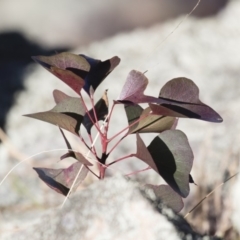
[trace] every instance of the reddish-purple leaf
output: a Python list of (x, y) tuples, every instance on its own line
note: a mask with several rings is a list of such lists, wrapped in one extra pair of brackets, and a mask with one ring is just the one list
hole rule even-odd
[(137, 133), (137, 150), (136, 157), (137, 157), (146, 163), (158, 173), (162, 176), (165, 181), (179, 194), (183, 197), (186, 197), (189, 193), (189, 174), (191, 170), (193, 161), (193, 154), (190, 146), (187, 139), (186, 135), (182, 132), (178, 130), (167, 130), (157, 135), (147, 148), (142, 140)]
[(180, 117), (194, 118), (207, 121), (214, 122), (222, 122), (220, 115), (211, 108), (199, 100), (199, 90), (197, 86), (190, 79), (184, 78), (176, 78), (166, 83), (163, 87), (160, 92), (159, 98), (144, 95), (144, 92), (148, 84), (148, 80), (144, 74), (133, 69), (129, 74), (126, 81), (119, 98), (117, 102), (128, 104), (149, 103), (152, 110), (154, 114), (165, 116)]
[[(106, 89), (101, 99), (96, 103), (94, 108), (95, 108), (97, 119), (99, 122), (100, 120), (104, 121), (108, 114), (108, 108), (109, 104), (108, 103), (107, 91)], [(96, 121), (93, 110), (92, 108), (89, 112), (89, 115), (86, 113), (85, 115), (82, 123), (86, 129), (89, 134), (91, 133), (91, 129), (92, 127), (96, 122)], [(90, 114), (91, 118), (91, 119), (89, 117)], [(92, 118), (93, 122), (91, 121)]]
[(183, 201), (179, 194), (176, 193), (172, 188), (167, 185), (163, 185), (155, 186), (157, 185), (146, 184), (146, 187), (152, 189), (154, 192), (156, 196), (156, 197), (160, 199), (162, 203), (173, 209), (176, 212), (180, 212), (182, 209), (184, 205)]
[(83, 168), (81, 163), (77, 162), (65, 169), (60, 169), (40, 168), (33, 168), (38, 174), (41, 180), (42, 180), (51, 188), (57, 192), (62, 194), (66, 196), (68, 194), (69, 190), (73, 183), (76, 176), (77, 176), (79, 169), (82, 167), (82, 168), (81, 171), (75, 183), (73, 190), (76, 190), (77, 188), (82, 182), (86, 177), (89, 170), (84, 166), (83, 165)]
[(39, 56), (33, 57), (33, 59), (53, 74), (59, 78), (76, 92), (79, 94), (82, 88), (89, 94), (90, 89), (91, 85), (95, 91), (97, 87), (104, 79), (119, 63), (120, 59), (116, 56), (103, 62), (102, 61), (91, 58), (84, 55), (77, 55), (70, 53), (65, 52), (48, 57), (46, 56)]
[(148, 84), (148, 80), (146, 76), (142, 73), (138, 71), (134, 70), (132, 70), (129, 74), (119, 97), (118, 102), (126, 103), (130, 102), (135, 104), (140, 103), (155, 103), (159, 101), (158, 98), (153, 97), (144, 95), (144, 92)]
[[(148, 133), (152, 132), (159, 133), (168, 129), (171, 129), (175, 121), (175, 118), (171, 117), (155, 115), (150, 114), (151, 110), (149, 107), (143, 110), (139, 105), (129, 105), (125, 104), (125, 110), (128, 120), (129, 125), (134, 124), (129, 128), (128, 134), (137, 133)], [(137, 123), (133, 124), (134, 121), (139, 120), (137, 119), (142, 118)]]
[(85, 110), (81, 99), (79, 98), (70, 97), (66, 95), (66, 97), (60, 102), (51, 110), (44, 112), (35, 113), (26, 115), (23, 116), (25, 116), (48, 122), (52, 124), (56, 125), (77, 135), (80, 135), (78, 134), (85, 112)]
[(74, 158), (83, 164), (88, 166), (92, 166), (93, 164), (86, 159), (86, 157), (84, 157), (84, 155), (79, 152), (72, 151), (72, 148), (64, 133), (61, 128), (59, 128), (64, 139), (68, 149), (69, 149), (68, 153), (64, 154), (60, 159), (62, 160), (69, 157), (73, 157)]
[(56, 90), (56, 88), (53, 92), (53, 95), (55, 103), (57, 104), (61, 102), (69, 97), (71, 97), (59, 90)]
[[(90, 66), (86, 59), (85, 58), (71, 53), (64, 52), (62, 53), (51, 56), (38, 56), (32, 57), (35, 61), (41, 65), (46, 69), (56, 76), (73, 89), (76, 93), (80, 94), (80, 92), (85, 83), (84, 78), (90, 70)], [(79, 73), (78, 75), (67, 69), (70, 68), (79, 69)], [(81, 75), (80, 73), (81, 70)]]
[(222, 122), (222, 119), (218, 113), (208, 106), (200, 101), (199, 96), (199, 90), (195, 83), (191, 79), (183, 78), (175, 78), (166, 83), (161, 90), (159, 95), (160, 105), (150, 104), (152, 111), (157, 114), (178, 117), (196, 118), (197, 119), (213, 122)]
[[(85, 81), (84, 89), (89, 95), (90, 91), (90, 87), (92, 87), (94, 91), (99, 85), (107, 76), (107, 75), (111, 73), (111, 72), (120, 62), (120, 58), (116, 56), (115, 56), (110, 59), (103, 61), (91, 58), (85, 55), (83, 55), (81, 54), (80, 56), (84, 57), (90, 65), (90, 70), (89, 72), (84, 79)], [(74, 73), (74, 69), (72, 67), (71, 69)]]

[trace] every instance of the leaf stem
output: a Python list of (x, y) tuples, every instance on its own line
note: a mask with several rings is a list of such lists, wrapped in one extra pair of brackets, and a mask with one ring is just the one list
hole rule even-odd
[(108, 156), (118, 145), (128, 134), (126, 133), (123, 137), (119, 139), (115, 145), (114, 145), (108, 153)]
[(93, 140), (91, 134), (88, 134), (91, 144), (91, 148), (88, 149), (97, 157), (96, 148), (95, 150), (95, 145), (93, 144)]
[(107, 165), (108, 168), (109, 166), (116, 163), (125, 159), (130, 158), (135, 156), (135, 154), (129, 154), (129, 155), (122, 157), (108, 164)]
[(84, 166), (95, 176), (99, 179), (100, 177), (95, 173), (86, 165)]
[(110, 120), (111, 120), (112, 113), (114, 108), (116, 104), (114, 101), (113, 104), (107, 117), (106, 118), (105, 123), (106, 121), (106, 128), (105, 126), (106, 132), (107, 133), (108, 132)]
[(134, 175), (141, 172), (146, 171), (153, 168), (149, 167), (148, 167), (146, 168), (141, 170), (135, 171), (131, 173), (125, 175), (125, 176), (129, 176)]
[(109, 139), (108, 138), (108, 142), (112, 141), (112, 140), (125, 131), (137, 123), (144, 119), (150, 115), (150, 113), (147, 114), (142, 116), (141, 116), (135, 121), (133, 122), (129, 125), (123, 129), (119, 132)]
[(99, 167), (100, 172), (100, 176), (99, 179), (104, 179), (105, 173), (105, 172), (107, 168), (105, 165), (100, 164)]
[(90, 99), (92, 106), (92, 108), (95, 120), (95, 123), (97, 126), (99, 130), (100, 128), (97, 116), (94, 103), (94, 98), (92, 92), (90, 95)]
[(93, 120), (90, 113), (89, 112), (89, 111), (86, 105), (84, 100), (83, 99), (81, 92), (80, 95), (83, 105), (88, 116), (92, 123), (96, 128), (101, 136), (102, 136), (102, 133), (100, 129)]

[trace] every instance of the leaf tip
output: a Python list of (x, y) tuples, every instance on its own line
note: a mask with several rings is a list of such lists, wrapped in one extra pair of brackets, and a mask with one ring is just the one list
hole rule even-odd
[(119, 64), (121, 60), (118, 56), (115, 56), (110, 59), (110, 60), (112, 68), (115, 68), (118, 64), (119, 66)]
[(37, 63), (41, 65), (43, 67), (47, 69), (50, 69), (51, 67), (51, 65), (47, 64), (47, 63), (40, 60), (41, 58), (41, 56), (32, 56), (31, 58)]

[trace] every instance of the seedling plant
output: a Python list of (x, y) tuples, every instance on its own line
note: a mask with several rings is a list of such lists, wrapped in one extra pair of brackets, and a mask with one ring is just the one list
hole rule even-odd
[[(175, 78), (167, 82), (160, 90), (159, 96), (147, 96), (144, 92), (148, 84), (148, 80), (144, 73), (134, 70), (130, 71), (119, 97), (113, 101), (110, 108), (106, 90), (100, 99), (95, 104), (94, 93), (99, 85), (116, 66), (120, 63), (120, 59), (116, 56), (104, 61), (97, 60), (87, 56), (64, 52), (51, 56), (38, 56), (32, 58), (38, 63), (65, 83), (77, 93), (79, 97), (71, 97), (59, 90), (53, 90), (53, 97), (57, 106), (48, 111), (24, 115), (29, 117), (44, 121), (58, 126), (60, 130), (68, 149), (67, 153), (61, 156), (61, 160), (72, 156), (77, 162), (64, 169), (34, 168), (41, 180), (57, 192), (67, 196), (81, 184), (88, 174), (94, 174), (99, 180), (104, 179), (106, 171), (109, 167), (125, 159), (134, 157), (146, 163), (148, 167), (132, 174), (152, 169), (164, 179), (167, 184), (159, 185), (146, 184), (146, 187), (152, 189), (157, 196), (166, 204), (173, 208), (177, 212), (181, 210), (183, 206), (182, 198), (188, 197), (189, 191), (189, 183), (193, 183), (193, 179), (190, 173), (192, 168), (193, 160), (193, 154), (186, 135), (181, 131), (176, 129), (179, 118), (192, 118), (212, 122), (222, 122), (220, 115), (210, 107), (200, 101), (198, 88), (192, 80), (182, 77)], [(128, 125), (113, 136), (109, 136), (109, 126), (116, 105), (122, 105), (125, 111)], [(109, 162), (109, 157), (121, 142), (131, 134), (136, 134), (136, 151)], [(63, 129), (78, 137), (88, 150), (88, 154), (74, 150), (65, 135)], [(97, 152), (94, 144), (95, 140), (92, 131), (92, 126), (97, 130), (101, 144), (101, 153)], [(147, 147), (140, 135), (149, 133), (158, 133)], [(92, 108), (88, 109), (86, 101), (83, 97), (83, 91), (85, 91), (90, 100)], [(84, 126), (91, 144), (81, 135), (81, 130)], [(92, 167), (97, 162), (98, 174)], [(140, 104), (148, 104), (148, 108), (143, 108)], [(115, 144), (109, 147), (113, 140)]]

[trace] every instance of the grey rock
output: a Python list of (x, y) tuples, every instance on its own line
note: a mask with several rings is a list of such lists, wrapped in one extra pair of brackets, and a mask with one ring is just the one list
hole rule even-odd
[(169, 240), (192, 239), (196, 240), (205, 239), (215, 239), (206, 236), (202, 236), (194, 232), (185, 220), (166, 207), (160, 207), (161, 214), (155, 210), (161, 205), (156, 205), (156, 199), (151, 199), (148, 195), (144, 194), (144, 189), (140, 190), (137, 184), (129, 181), (120, 176), (118, 176), (96, 183), (84, 190), (76, 194), (70, 198), (62, 209), (56, 209), (42, 216), (38, 223), (33, 226), (29, 226), (27, 230), (21, 231), (2, 239), (14, 239), (23, 240), (27, 239), (40, 240), (55, 239), (62, 240), (69, 239), (73, 240), (78, 239), (91, 240), (134, 239), (163, 240), (167, 239)]
[[(148, 70), (146, 75), (149, 79), (149, 85), (146, 94), (158, 95), (159, 90), (165, 82), (175, 77), (184, 76), (194, 80), (199, 87), (201, 100), (214, 108), (223, 117), (224, 122), (220, 124), (213, 124), (194, 120), (180, 119), (178, 127), (186, 133), (195, 155), (192, 174), (197, 184), (214, 186), (221, 181), (226, 170), (233, 162), (232, 155), (236, 156), (239, 151), (239, 142), (237, 134), (240, 130), (240, 115), (239, 110), (240, 96), (239, 92), (240, 86), (240, 70), (239, 66), (240, 60), (240, 33), (237, 19), (240, 14), (240, 1), (230, 1), (229, 6), (216, 16), (202, 20), (190, 17), (161, 45), (163, 40), (183, 18), (176, 19), (163, 24), (156, 25), (148, 29), (139, 29), (127, 34), (120, 34), (110, 39), (93, 44), (86, 48), (75, 49), (74, 53), (81, 53), (104, 60), (117, 54), (122, 60), (118, 68), (109, 75), (96, 92), (96, 99), (100, 97), (105, 89), (108, 88), (110, 101), (116, 98), (119, 94), (129, 71), (135, 69), (143, 71)], [(22, 114), (48, 110), (52, 108), (54, 104), (51, 93), (55, 89), (60, 89), (70, 95), (74, 95), (62, 82), (40, 67), (35, 67), (26, 77), (25, 81), (26, 91), (19, 94), (15, 105), (9, 114), (6, 127), (13, 144), (28, 156), (47, 149), (64, 148), (65, 144), (57, 128), (49, 124), (21, 117)], [(53, 203), (57, 201), (55, 195), (46, 190), (28, 165), (23, 165), (14, 171), (20, 183), (23, 175), (27, 180), (25, 184), (27, 189), (31, 189), (39, 204), (44, 204), (44, 198), (39, 196), (48, 195)], [(135, 139), (133, 135), (121, 145), (118, 150), (113, 152), (111, 160), (130, 152), (135, 151)], [(1, 178), (13, 164), (13, 158), (4, 147), (0, 146), (1, 162), (0, 174)], [(56, 160), (44, 161), (49, 155), (41, 155), (32, 162), (32, 166), (52, 167), (63, 152), (57, 151), (50, 156), (56, 156)], [(112, 120), (115, 126), (122, 128), (127, 124), (122, 111), (118, 108), (119, 112)], [(117, 172), (126, 173), (130, 169), (122, 165), (112, 166), (109, 172), (111, 175)], [(142, 177), (148, 183), (157, 184), (160, 179), (155, 175), (151, 173)], [(191, 195), (186, 199), (186, 204), (191, 201), (196, 201), (194, 193), (199, 190), (193, 186), (191, 190)], [(4, 200), (1, 206), (8, 206), (5, 196), (7, 192), (11, 193), (16, 190), (6, 188), (1, 195)], [(233, 218), (234, 226), (239, 226), (239, 218)], [(11, 206), (19, 202), (13, 193), (14, 200), (11, 200)], [(153, 137), (143, 136), (147, 144)], [(110, 128), (110, 135), (114, 134), (117, 128)], [(141, 164), (137, 163), (133, 167), (140, 170)], [(229, 198), (229, 191), (225, 191), (224, 196)], [(1, 226), (4, 230), (4, 223), (0, 218)], [(234, 191), (239, 192), (239, 184)], [(0, 190), (8, 185), (2, 184)]]
[[(70, 46), (74, 47), (105, 38), (113, 35), (121, 31), (128, 31), (137, 27), (145, 27), (164, 20), (175, 17), (190, 11), (197, 2), (189, 0), (163, 0), (159, 1), (149, 0), (135, 0), (130, 2), (126, 0), (118, 1), (105, 0), (101, 2), (94, 0), (82, 1), (66, 0), (46, 2), (39, 0), (32, 1), (30, 0), (22, 0), (21, 2), (14, 0), (0, 1), (0, 14), (1, 18), (0, 25), (0, 31), (20, 31), (25, 34), (28, 38), (48, 46)], [(228, 0), (201, 0), (201, 3), (195, 13), (199, 16), (204, 16), (214, 14), (223, 8), (226, 4)]]

